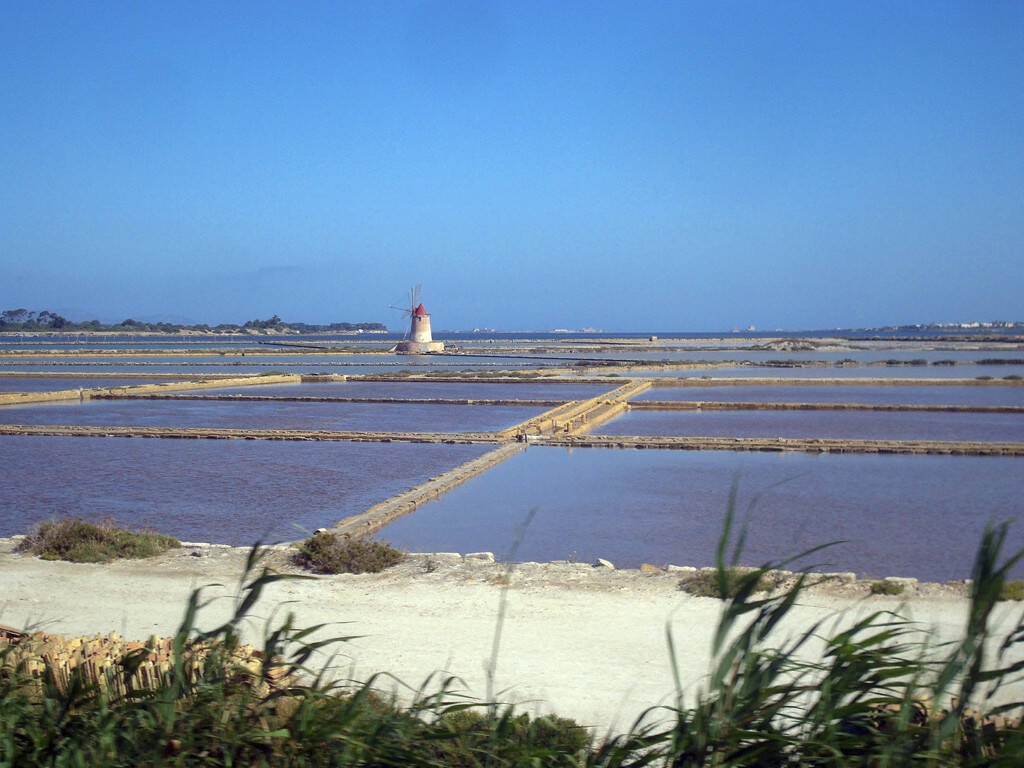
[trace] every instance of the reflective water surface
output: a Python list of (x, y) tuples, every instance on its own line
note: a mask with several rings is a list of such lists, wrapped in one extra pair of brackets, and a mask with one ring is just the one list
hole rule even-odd
[(737, 385), (710, 387), (665, 387), (648, 389), (636, 396), (633, 400), (676, 401), (766, 402), (890, 404), (935, 405), (1024, 406), (1024, 386), (980, 386), (951, 385), (925, 385), (874, 386), (868, 385), (844, 386), (814, 385), (809, 386), (761, 385)]
[[(853, 570), (864, 576), (904, 575), (935, 581), (969, 578), (974, 551), (986, 523), (1024, 515), (1024, 461), (1014, 458), (917, 456), (758, 454), (591, 449), (584, 450), (532, 447), (385, 528), (381, 536), (413, 551), (492, 551), (499, 557), (513, 544), (516, 529), (533, 508), (537, 514), (522, 540), (516, 559), (544, 561), (571, 558), (588, 563), (601, 556), (620, 566), (637, 567), (642, 563), (712, 566), (732, 481), (739, 477), (738, 519), (749, 523), (745, 563), (755, 565), (837, 539), (847, 542), (812, 556), (807, 564), (824, 571)], [(1024, 548), (1024, 524), (1011, 527), (1009, 550)], [(1024, 578), (1024, 564), (1017, 564), (1014, 578)]]
[(572, 384), (529, 382), (512, 384), (500, 383), (398, 382), (350, 382), (309, 383), (282, 385), (261, 385), (203, 390), (202, 394), (242, 394), (297, 397), (390, 398), (477, 399), (524, 399), (567, 400), (586, 399), (611, 390), (618, 385)]
[(83, 388), (87, 389), (101, 387), (128, 386), (186, 380), (187, 376), (180, 379), (145, 379), (125, 377), (80, 377), (70, 376), (48, 377), (15, 377), (0, 376), (0, 392), (44, 392)]
[(544, 406), (494, 406), (415, 404), (250, 401), (244, 402), (195, 400), (140, 400), (90, 401), (0, 408), (0, 423), (159, 427), (264, 429), (448, 432), (492, 431), (512, 426), (544, 411)]
[(133, 364), (129, 362), (111, 363), (91, 363), (83, 360), (58, 362), (30, 361), (20, 361), (16, 363), (0, 364), (0, 371), (16, 373), (44, 373), (61, 372), (84, 373), (138, 373), (181, 374), (186, 378), (195, 378), (210, 374), (257, 375), (270, 372), (297, 374), (338, 374), (355, 375), (378, 374), (395, 374), (403, 370), (419, 373), (434, 370), (448, 372), (473, 369), (499, 370), (537, 367), (529, 364), (506, 364), (471, 367), (422, 362), (369, 364), (363, 365), (323, 363), (279, 364), (264, 362), (229, 363), (205, 361), (193, 358), (197, 362), (185, 363), (158, 361)]
[(877, 379), (974, 379), (980, 377), (999, 379), (1009, 375), (1024, 376), (1024, 365), (959, 365), (955, 366), (862, 366), (840, 367), (785, 367), (763, 366), (728, 367), (704, 369), (682, 369), (650, 370), (639, 368), (631, 371), (629, 375), (644, 377), (676, 376), (692, 378), (759, 378), (846, 379), (850, 378)]
[(355, 443), (317, 443), (233, 440), (180, 440), (17, 436), (0, 436), (3, 481), (0, 485), (0, 536), (25, 533), (32, 523), (68, 513), (94, 522), (111, 516), (120, 524), (136, 527), (147, 526), (185, 540), (247, 545), (259, 538), (294, 540), (319, 527), (329, 526), (487, 451), (489, 446)]
[(952, 440), (1014, 442), (1024, 441), (1024, 413), (824, 411), (646, 411), (632, 410), (592, 430), (593, 434), (614, 435), (748, 437), (889, 439), (896, 440)]

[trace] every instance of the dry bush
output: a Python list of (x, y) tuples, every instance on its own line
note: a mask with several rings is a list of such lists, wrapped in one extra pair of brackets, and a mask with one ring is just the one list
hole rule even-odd
[(181, 545), (176, 538), (150, 531), (134, 532), (118, 527), (110, 520), (105, 520), (98, 524), (89, 523), (78, 517), (65, 517), (40, 524), (20, 542), (17, 549), (50, 560), (64, 560), (74, 562), (107, 562), (123, 558), (145, 558), (154, 556)]
[(342, 573), (375, 573), (397, 564), (404, 558), (403, 553), (393, 548), (389, 544), (371, 539), (354, 539), (347, 535), (339, 536), (329, 533), (317, 533), (300, 544), (299, 550), (294, 557), (296, 563), (315, 572), (331, 574)]

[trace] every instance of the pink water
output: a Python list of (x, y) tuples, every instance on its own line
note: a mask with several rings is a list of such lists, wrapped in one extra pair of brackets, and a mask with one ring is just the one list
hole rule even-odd
[(186, 440), (13, 436), (0, 436), (0, 537), (27, 532), (32, 523), (62, 515), (73, 515), (96, 521), (112, 516), (120, 524), (136, 527), (148, 526), (181, 539), (247, 545), (259, 538), (294, 540), (319, 527), (329, 526), (489, 450), (491, 446), (360, 443), (319, 443), (231, 440)]
[(0, 423), (27, 424), (168, 427), (191, 427), (265, 429), (448, 432), (492, 431), (512, 426), (544, 411), (545, 407), (311, 402), (271, 401), (245, 402), (196, 400), (102, 400), (0, 408)]
[(613, 435), (820, 438), (1024, 442), (1024, 413), (824, 411), (648, 411), (632, 410), (593, 430), (593, 434)]
[[(758, 565), (834, 540), (847, 540), (802, 562), (823, 571), (852, 570), (864, 576), (902, 575), (935, 581), (969, 578), (974, 551), (986, 523), (1024, 517), (1024, 461), (1017, 458), (865, 455), (748, 454), (600, 449), (574, 450), (532, 447), (385, 528), (383, 536), (415, 551), (492, 551), (501, 558), (516, 539), (516, 529), (533, 509), (537, 513), (519, 548), (515, 559), (543, 561), (571, 558), (588, 563), (601, 556), (621, 567), (637, 567), (642, 563), (711, 566), (727, 507), (730, 485), (737, 477), (740, 484), (738, 521), (750, 525), (743, 564)], [(1024, 522), (1011, 527), (1011, 548), (1024, 548)], [(1024, 578), (1024, 563), (1017, 564), (1013, 578)]]

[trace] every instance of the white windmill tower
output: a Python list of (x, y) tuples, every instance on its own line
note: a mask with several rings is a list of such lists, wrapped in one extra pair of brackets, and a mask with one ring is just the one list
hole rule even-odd
[(444, 341), (432, 341), (430, 317), (420, 300), (421, 285), (417, 284), (409, 292), (409, 308), (404, 308), (393, 305), (390, 307), (408, 315), (410, 319), (409, 329), (402, 341), (397, 344), (393, 350), (401, 354), (420, 354), (434, 352), (440, 352), (444, 350)]

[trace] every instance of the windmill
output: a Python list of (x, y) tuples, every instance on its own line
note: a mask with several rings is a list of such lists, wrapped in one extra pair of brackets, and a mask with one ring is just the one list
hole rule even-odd
[(399, 311), (409, 316), (410, 324), (402, 341), (397, 344), (394, 350), (399, 353), (418, 354), (443, 351), (445, 343), (432, 341), (430, 321), (430, 316), (420, 301), (421, 285), (418, 284), (409, 289), (409, 307), (405, 308), (390, 304), (391, 308)]
[[(410, 318), (414, 317), (420, 297), (422, 285), (417, 284), (409, 289), (409, 304), (408, 309), (392, 304), (388, 307), (403, 313)], [(407, 340), (414, 330), (411, 323), (403, 337), (403, 341)]]

